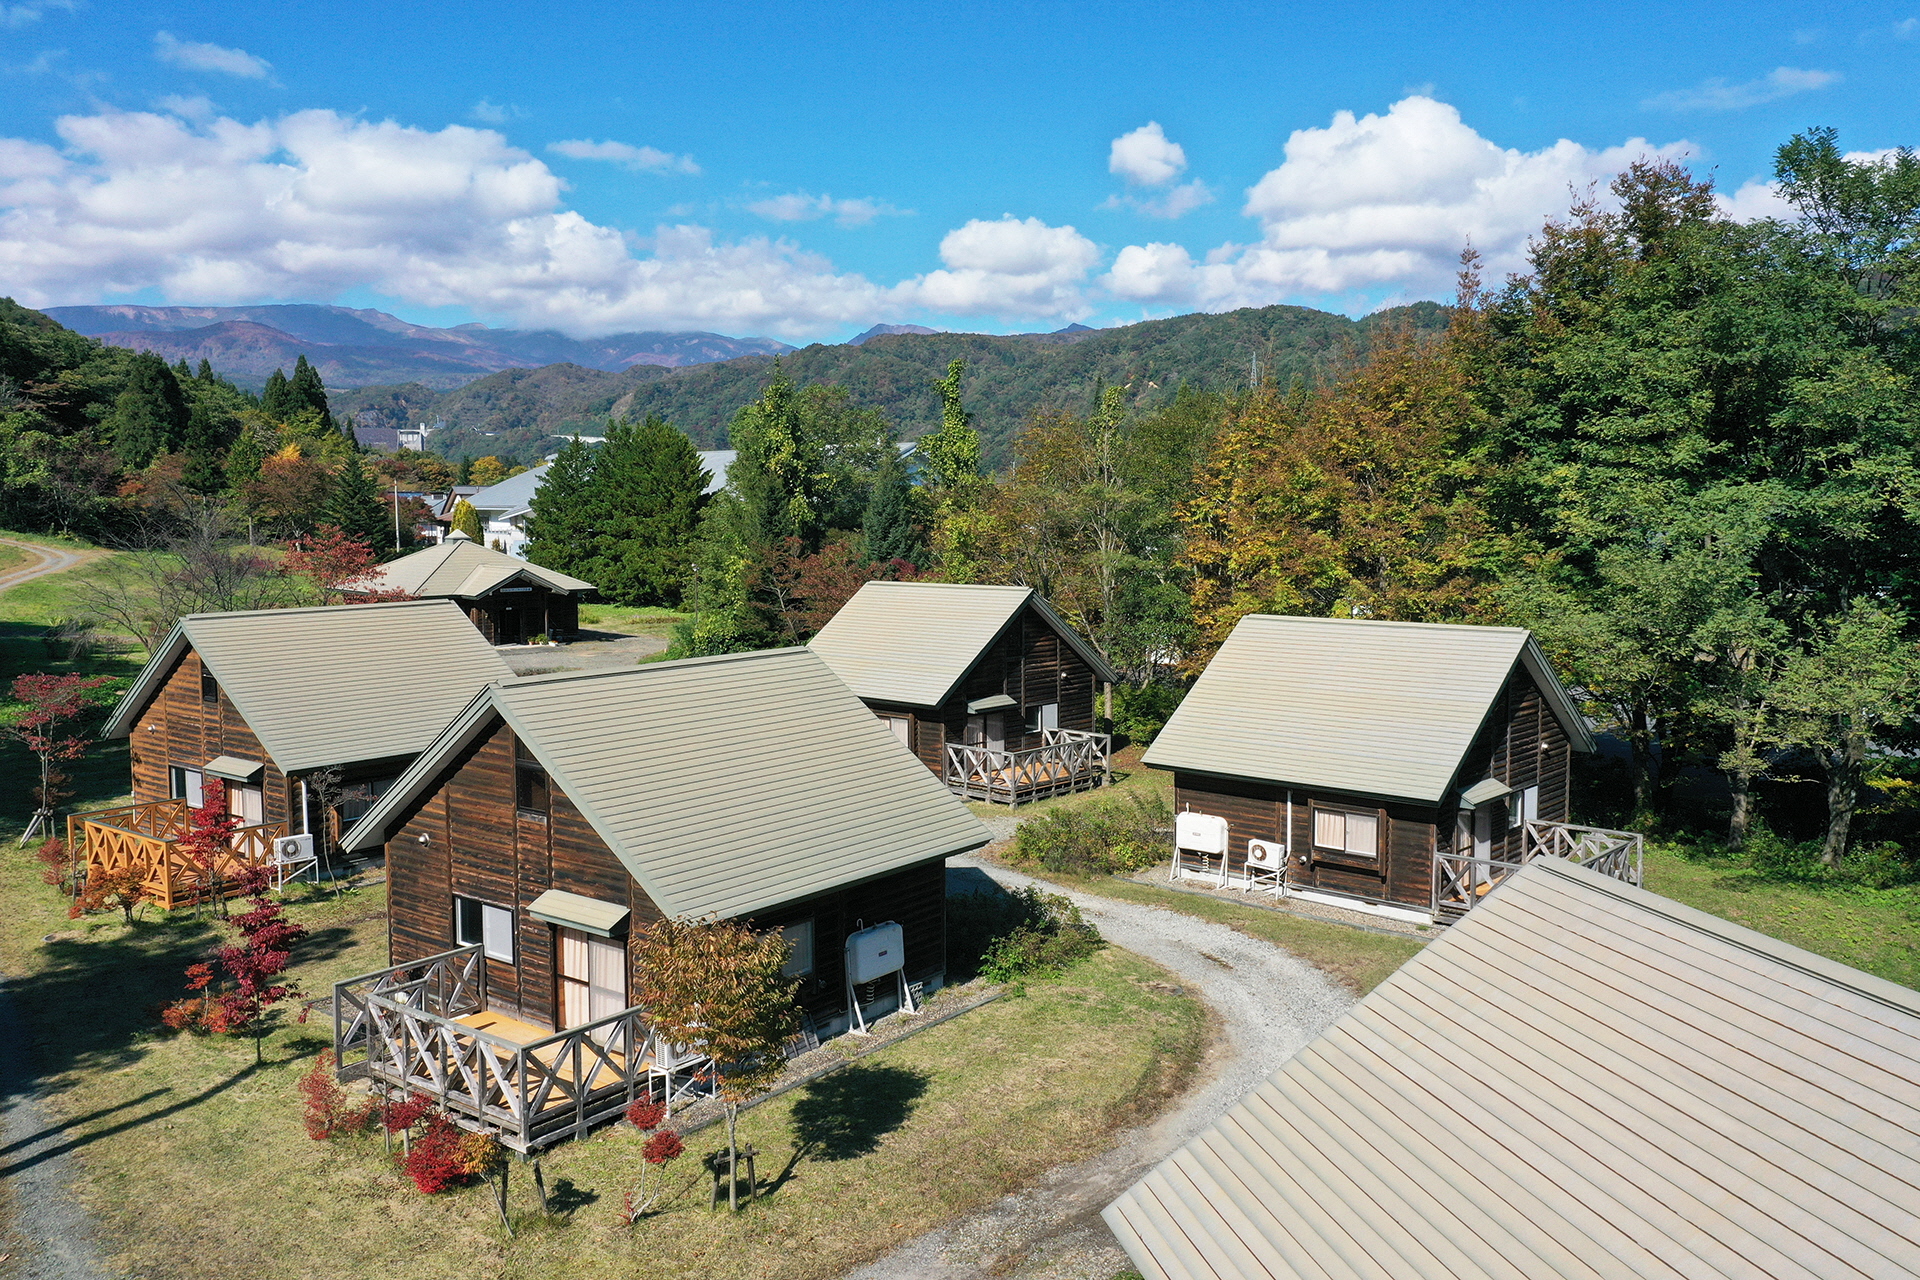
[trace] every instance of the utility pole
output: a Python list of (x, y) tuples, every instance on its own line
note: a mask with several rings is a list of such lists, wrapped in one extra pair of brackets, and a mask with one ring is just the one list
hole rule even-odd
[(401, 549), (400, 536), (400, 515), (398, 501), (397, 478), (393, 481), (392, 496), (394, 527), (394, 549), (397, 553)]

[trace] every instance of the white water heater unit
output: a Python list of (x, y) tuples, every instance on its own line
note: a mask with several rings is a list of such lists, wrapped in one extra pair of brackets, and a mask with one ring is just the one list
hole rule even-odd
[(845, 971), (852, 1026), (855, 1034), (866, 1034), (866, 1024), (857, 988), (891, 976), (898, 978), (901, 1008), (917, 1013), (904, 971), (905, 962), (904, 931), (897, 922), (886, 922), (850, 933), (845, 944)]

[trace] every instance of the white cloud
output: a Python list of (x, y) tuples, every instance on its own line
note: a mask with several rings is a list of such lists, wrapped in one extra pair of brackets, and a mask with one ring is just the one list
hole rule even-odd
[(972, 220), (943, 237), (939, 252), (945, 267), (899, 287), (901, 292), (918, 298), (925, 309), (958, 314), (1006, 314), (1075, 317), (1089, 313), (1082, 285), (1100, 257), (1100, 249), (1071, 226), (1053, 227), (1034, 217), (1019, 219), (1005, 214), (999, 221)]
[(212, 101), (203, 95), (166, 95), (156, 100), (155, 105), (160, 110), (191, 121), (203, 122), (213, 118), (217, 110)]
[(1106, 208), (1129, 208), (1151, 217), (1173, 220), (1214, 200), (1214, 192), (1203, 182), (1196, 179), (1168, 189), (1155, 196), (1116, 195), (1109, 198), (1101, 207)]
[(1920, 18), (1909, 17), (1892, 24), (1891, 31), (1892, 36), (1896, 39), (1904, 40), (1913, 38), (1916, 34), (1920, 34)]
[(781, 195), (750, 203), (746, 206), (749, 211), (769, 221), (782, 222), (811, 221), (831, 217), (844, 227), (865, 226), (881, 216), (900, 215), (907, 212), (880, 201), (864, 198), (837, 199), (825, 194), (817, 196), (802, 192)]
[(1794, 213), (1793, 207), (1780, 193), (1776, 183), (1754, 179), (1744, 183), (1731, 194), (1716, 193), (1716, 200), (1723, 214), (1736, 221), (1747, 222), (1767, 218), (1790, 218)]
[(665, 152), (650, 146), (636, 146), (615, 141), (564, 140), (550, 144), (548, 150), (573, 159), (610, 161), (636, 171), (699, 174), (701, 170), (691, 157)]
[(1136, 186), (1158, 186), (1170, 182), (1184, 171), (1187, 163), (1183, 147), (1167, 139), (1159, 123), (1153, 121), (1113, 140), (1110, 151), (1109, 170)]
[(1729, 84), (1723, 79), (1708, 79), (1696, 87), (1654, 95), (1641, 103), (1644, 108), (1679, 112), (1738, 110), (1775, 101), (1801, 93), (1826, 88), (1842, 79), (1837, 73), (1815, 69), (1802, 69), (1782, 66), (1757, 79), (1739, 84)]
[(39, 0), (33, 3), (11, 4), (0, 4), (0, 28), (17, 29), (35, 23), (50, 10), (73, 11), (75, 4), (74, 0)]
[(469, 109), (469, 117), (484, 124), (501, 125), (521, 116), (525, 113), (518, 107), (508, 104), (496, 104), (483, 97)]
[(1257, 244), (1220, 246), (1198, 262), (1179, 244), (1155, 243), (1124, 247), (1100, 283), (1116, 296), (1150, 306), (1217, 309), (1391, 288), (1415, 297), (1445, 294), (1462, 248), (1470, 242), (1484, 254), (1489, 279), (1523, 267), (1526, 242), (1548, 216), (1566, 210), (1571, 192), (1606, 180), (1637, 158), (1679, 158), (1690, 150), (1685, 142), (1656, 147), (1639, 138), (1615, 147), (1594, 150), (1565, 139), (1535, 152), (1501, 148), (1465, 124), (1452, 106), (1418, 95), (1395, 103), (1384, 115), (1338, 112), (1327, 127), (1296, 130), (1285, 143), (1285, 160), (1248, 190), (1244, 213), (1258, 220), (1262, 234)]
[(361, 288), (416, 306), (459, 306), (509, 323), (586, 334), (632, 329), (692, 328), (805, 336), (843, 325), (942, 311), (1022, 320), (1086, 314), (1084, 282), (1100, 255), (1079, 233), (1031, 219), (968, 223), (942, 243), (943, 269), (889, 286), (875, 283), (785, 241), (754, 236), (729, 244), (698, 225), (674, 225), (632, 238), (562, 207), (563, 182), (547, 165), (491, 130), (455, 125), (435, 131), (311, 110), (254, 122), (147, 112), (107, 112), (58, 119), (59, 146), (0, 136), (0, 280), (26, 305), (85, 302), (142, 291), (182, 303), (324, 300)]
[(243, 78), (267, 79), (271, 70), (271, 63), (237, 48), (228, 48), (208, 43), (180, 40), (168, 32), (160, 31), (155, 34), (155, 56), (160, 60), (191, 70), (215, 72)]

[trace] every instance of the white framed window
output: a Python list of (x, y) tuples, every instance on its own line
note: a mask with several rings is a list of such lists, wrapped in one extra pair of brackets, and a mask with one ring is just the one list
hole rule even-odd
[(471, 898), (455, 897), (455, 944), (462, 946), (481, 944), (486, 957), (510, 964), (514, 962), (514, 914), (511, 910)]
[(1315, 807), (1313, 811), (1313, 841), (1315, 849), (1356, 858), (1377, 859), (1379, 855), (1380, 820), (1377, 814), (1349, 812)]
[(186, 798), (190, 807), (197, 809), (204, 806), (204, 780), (201, 771), (180, 766), (170, 766), (170, 797), (175, 798)]
[(814, 919), (808, 919), (783, 926), (781, 933), (789, 948), (788, 958), (783, 969), (783, 975), (792, 978), (810, 976), (814, 969)]
[(1508, 824), (1510, 829), (1517, 829), (1524, 823), (1538, 820), (1539, 787), (1534, 785), (1513, 792), (1508, 798)]
[(888, 714), (884, 714), (878, 717), (884, 722), (900, 743), (904, 746), (911, 746), (911, 722), (909, 717)]
[(1059, 729), (1059, 706), (1056, 702), (1027, 707), (1026, 712), (1026, 730), (1032, 733)]

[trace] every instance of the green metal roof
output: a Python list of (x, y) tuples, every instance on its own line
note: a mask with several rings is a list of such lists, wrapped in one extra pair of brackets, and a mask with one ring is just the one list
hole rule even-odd
[(1843, 1280), (1916, 1275), (1920, 1233), (1920, 994), (1558, 859), (1540, 859), (1513, 876), (1225, 1114), (1113, 1202), (1103, 1216), (1143, 1274), (1158, 1280), (1712, 1280)]
[(1578, 751), (1593, 750), (1589, 730), (1527, 629), (1265, 615), (1248, 615), (1239, 623), (1143, 757), (1148, 766), (1429, 803), (1440, 803), (1511, 673), (1524, 666)]
[(348, 849), (377, 845), (452, 756), (503, 718), (663, 912), (675, 917), (738, 916), (986, 844), (991, 834), (809, 650), (797, 648), (502, 681), (489, 686), (343, 839)]
[(442, 597), (467, 598), (479, 596), (520, 576), (560, 592), (579, 594), (594, 590), (591, 583), (483, 546), (458, 534), (437, 545), (405, 555), (385, 564), (367, 584), (370, 590), (399, 590), (421, 598)]
[(175, 663), (190, 646), (198, 655), (282, 773), (411, 755), (425, 748), (484, 684), (511, 676), (511, 669), (452, 601), (433, 600), (191, 615), (177, 623), (112, 712), (101, 734), (106, 738), (127, 736)]
[(876, 581), (866, 583), (809, 644), (861, 699), (931, 708), (942, 704), (1029, 602), (1093, 670), (1098, 680), (1113, 681), (1116, 677), (1097, 651), (1076, 633), (1039, 595), (1027, 587)]

